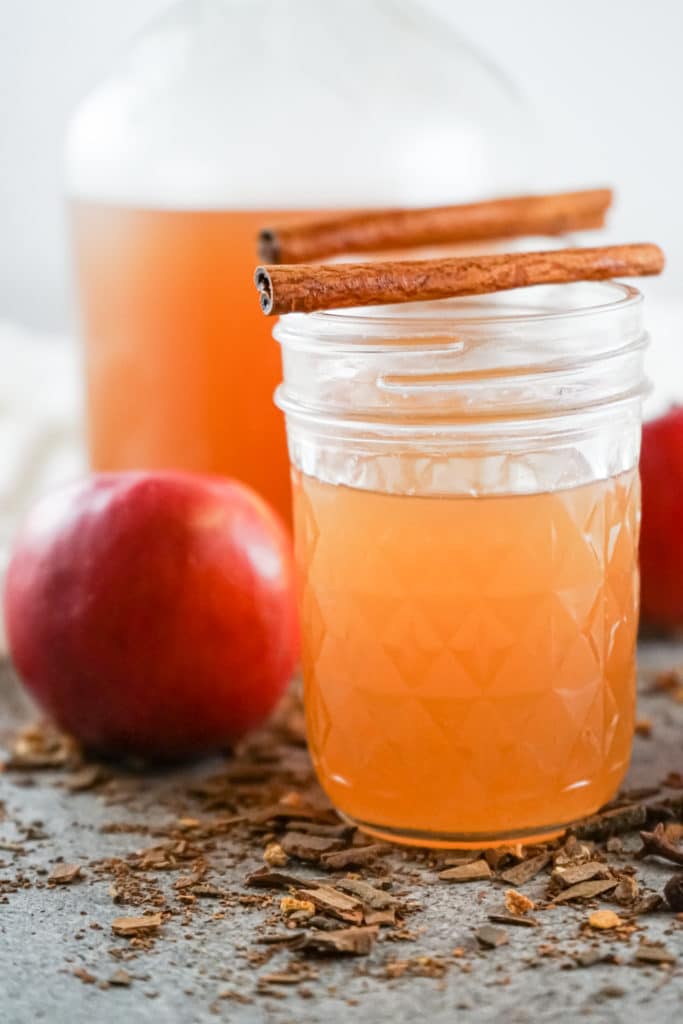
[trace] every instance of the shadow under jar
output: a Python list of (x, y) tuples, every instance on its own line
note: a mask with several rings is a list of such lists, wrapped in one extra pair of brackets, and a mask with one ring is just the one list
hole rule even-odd
[(616, 791), (628, 767), (634, 724), (640, 502), (637, 466), (644, 390), (642, 300), (634, 288), (612, 282), (541, 287), (470, 299), (282, 317), (274, 332), (283, 349), (284, 379), (276, 398), (286, 417), (293, 480), (308, 740), (320, 782), (339, 812), (367, 831), (400, 842), (440, 846), (483, 845), (548, 837), (606, 802)]

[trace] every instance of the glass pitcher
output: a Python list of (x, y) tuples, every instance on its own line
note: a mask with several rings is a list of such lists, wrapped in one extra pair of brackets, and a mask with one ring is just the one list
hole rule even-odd
[(247, 0), (192, 0), (173, 7), (135, 40), (124, 59), (79, 106), (70, 123), (66, 145), (66, 171), (85, 349), (90, 459), (95, 470), (174, 467), (233, 476), (251, 484), (289, 518), (289, 473), (283, 422), (271, 399), (280, 375), (279, 354), (253, 295), (256, 232), (266, 223), (315, 211), (363, 206), (435, 204), (531, 187), (533, 123), (511, 86), (464, 44), (449, 26), (415, 0), (345, 0), (344, 4), (311, 0), (254, 3)]

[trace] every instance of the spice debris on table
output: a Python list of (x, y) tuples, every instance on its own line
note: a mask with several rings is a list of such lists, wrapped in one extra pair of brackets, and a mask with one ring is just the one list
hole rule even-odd
[[(174, 918), (195, 927), (246, 906), (261, 913), (246, 956), (253, 971), (253, 988), (225, 996), (242, 1002), (291, 988), (307, 998), (323, 978), (330, 957), (362, 961), (378, 946), (384, 954), (372, 970), (389, 980), (411, 975), (441, 978), (450, 970), (473, 971), (481, 957), (500, 956), (510, 942), (526, 935), (530, 967), (545, 957), (565, 956), (567, 966), (581, 968), (604, 962), (672, 970), (677, 962), (676, 951), (647, 939), (650, 915), (666, 915), (677, 925), (683, 906), (683, 777), (673, 770), (659, 785), (623, 793), (607, 807), (558, 840), (534, 846), (511, 845), (482, 851), (401, 849), (375, 841), (339, 819), (317, 785), (306, 750), (301, 702), (296, 692), (288, 697), (268, 729), (245, 740), (217, 774), (191, 777), (169, 800), (169, 825), (121, 820), (100, 827), (103, 833), (121, 837), (122, 855), (66, 864), (58, 855), (47, 878), (36, 883), (55, 889), (107, 881), (112, 913), (99, 924), (112, 932), (112, 959), (129, 965), (165, 939), (165, 925)], [(15, 737), (3, 769), (8, 780), (19, 786), (50, 778), (76, 801), (93, 792), (110, 806), (125, 809), (140, 777), (134, 773), (87, 760), (72, 740), (44, 726), (31, 724)], [(401, 944), (421, 935), (420, 897), (425, 885), (487, 887), (501, 897), (484, 922), (472, 927), (467, 944), (421, 956), (401, 956)], [(50, 840), (38, 824), (15, 823), (19, 839), (0, 839), (0, 854), (11, 857), (18, 874), (0, 879), (0, 902), (7, 902), (18, 888), (32, 884), (20, 870), (21, 859), (33, 842)], [(227, 834), (252, 866), (255, 854), (263, 866), (246, 868), (241, 888), (226, 887), (212, 861)], [(558, 907), (568, 904), (576, 909), (576, 930), (549, 942), (538, 938)], [(133, 968), (97, 975), (80, 965), (72, 971), (79, 981), (105, 988), (135, 984)], [(653, 857), (668, 867), (660, 889), (648, 888), (637, 879), (642, 860)], [(679, 676), (669, 671), (656, 675), (650, 689), (676, 702)], [(268, 967), (271, 959), (286, 952), (286, 966)], [(623, 943), (623, 954), (614, 954), (613, 942)], [(161, 879), (172, 876), (171, 895)]]

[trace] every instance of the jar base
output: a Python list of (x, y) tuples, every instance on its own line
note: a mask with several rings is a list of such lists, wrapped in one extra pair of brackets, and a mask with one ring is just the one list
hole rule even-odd
[(450, 833), (394, 828), (363, 821), (338, 811), (343, 819), (371, 837), (404, 846), (439, 849), (485, 849), (518, 843), (529, 845), (546, 842), (557, 838), (565, 833), (574, 822), (559, 823), (525, 829), (486, 833)]

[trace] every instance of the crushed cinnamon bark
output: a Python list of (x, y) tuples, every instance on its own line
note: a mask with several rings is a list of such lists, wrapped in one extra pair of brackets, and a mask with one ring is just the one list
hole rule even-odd
[(282, 932), (264, 934), (256, 937), (256, 942), (265, 945), (273, 946), (288, 945), (302, 938), (306, 934), (302, 931), (293, 931), (289, 930)]
[(281, 899), (280, 904), (280, 909), (284, 915), (289, 916), (296, 914), (302, 914), (308, 917), (314, 916), (316, 909), (316, 905), (309, 899), (286, 896)]
[(70, 864), (60, 863), (55, 866), (48, 879), (48, 883), (52, 885), (67, 885), (72, 883), (81, 877), (81, 866), (76, 864)]
[(316, 913), (305, 922), (309, 929), (313, 929), (327, 931), (339, 930), (339, 920), (332, 917)]
[(292, 948), (301, 952), (315, 953), (321, 955), (341, 955), (364, 956), (370, 952), (378, 936), (378, 929), (375, 925), (374, 926), (353, 927), (324, 932), (308, 932), (293, 944)]
[(508, 940), (507, 933), (501, 928), (497, 928), (490, 925), (484, 925), (475, 931), (475, 936), (480, 945), (485, 948), (495, 948), (507, 944)]
[(117, 987), (128, 987), (132, 984), (132, 979), (129, 973), (123, 969), (120, 968), (111, 975), (108, 980), (108, 984)]
[(274, 888), (279, 889), (293, 887), (305, 887), (307, 883), (306, 879), (300, 877), (295, 875), (278, 871), (273, 871), (265, 867), (257, 870), (251, 873), (246, 877), (245, 882), (247, 886), (263, 888)]
[(399, 904), (399, 900), (384, 890), (376, 888), (362, 879), (348, 878), (336, 881), (336, 887), (357, 897), (365, 906), (375, 910), (383, 910), (393, 908)]
[(527, 914), (523, 915), (510, 913), (488, 913), (488, 919), (493, 923), (515, 926), (534, 928), (539, 926), (539, 921)]
[(259, 986), (278, 985), (294, 985), (299, 984), (308, 976), (297, 971), (293, 971), (287, 972), (283, 971), (281, 972), (272, 972), (267, 974), (261, 975), (258, 982)]
[(319, 862), (323, 854), (341, 850), (344, 846), (343, 840), (337, 838), (316, 836), (299, 832), (287, 832), (280, 841), (280, 846), (288, 857), (294, 857), (300, 860), (312, 862)]
[(384, 967), (384, 976), (389, 979), (396, 979), (408, 975), (412, 977), (441, 978), (446, 974), (449, 966), (448, 961), (442, 957), (423, 955), (418, 955), (413, 957), (389, 960)]
[(341, 871), (373, 864), (377, 859), (386, 855), (389, 851), (389, 847), (385, 844), (373, 844), (364, 846), (353, 847), (346, 849), (341, 849), (337, 852), (325, 853), (320, 857), (320, 865), (330, 871)]
[(197, 898), (216, 899), (221, 899), (229, 895), (225, 890), (218, 886), (205, 883), (199, 883), (191, 886), (190, 891), (191, 895)]
[(602, 812), (586, 819), (575, 828), (575, 833), (578, 838), (603, 841), (613, 836), (639, 828), (646, 822), (647, 814), (645, 807), (640, 804), (630, 804), (625, 806)]
[(640, 890), (638, 883), (633, 876), (623, 875), (613, 893), (612, 898), (619, 904), (623, 906), (631, 906), (635, 904), (639, 896)]
[[(496, 980), (504, 984), (509, 968), (507, 952), (486, 953), (496, 948), (475, 935), (484, 920), (506, 935), (514, 928), (515, 951), (536, 934), (541, 941), (531, 960), (556, 959), (558, 968), (631, 961), (606, 945), (623, 944), (644, 928), (679, 927), (677, 903), (668, 901), (670, 913), (647, 923), (641, 916), (664, 909), (664, 897), (646, 886), (647, 879), (669, 897), (675, 883), (651, 881), (662, 863), (634, 878), (637, 835), (626, 823), (643, 820), (675, 850), (683, 839), (681, 777), (672, 771), (659, 785), (624, 791), (602, 811), (563, 838), (526, 847), (517, 844), (483, 851), (434, 851), (396, 848), (370, 839), (337, 818), (321, 794), (299, 738), (291, 742), (275, 723), (267, 732), (248, 739), (232, 756), (227, 769), (201, 780), (201, 767), (177, 790), (167, 793), (160, 787), (160, 815), (150, 815), (137, 791), (158, 785), (139, 775), (125, 776), (109, 765), (101, 773), (86, 761), (67, 761), (57, 770), (57, 799), (116, 805), (111, 822), (102, 829), (105, 858), (82, 862), (87, 879), (131, 915), (115, 933), (128, 940), (113, 943), (108, 955), (121, 964), (146, 954), (156, 940), (171, 943), (200, 938), (202, 929), (245, 908), (245, 944), (236, 954), (238, 965), (226, 964), (224, 978), (233, 993), (240, 970), (256, 971), (244, 999), (269, 997), (304, 977), (293, 964), (311, 965), (313, 956), (362, 956), (375, 949), (373, 958), (352, 968), (375, 977), (443, 977), (447, 971), (476, 972), (483, 956), (497, 956), (502, 970)], [(420, 914), (419, 896), (429, 905), (437, 897), (435, 876), (449, 870), (483, 873), (469, 892), (442, 893), (445, 905), (465, 906), (474, 918), (471, 931), (446, 934), (424, 931), (431, 916)], [(31, 880), (6, 868), (12, 857), (31, 856), (49, 830), (40, 823), (11, 821), (6, 843), (5, 878), (0, 877), (0, 903), (28, 884), (54, 888), (49, 873), (62, 851), (55, 847), (43, 875), (28, 870)], [(584, 902), (602, 894), (589, 884), (596, 882), (619, 908), (613, 927), (594, 926)], [(419, 943), (418, 954), (384, 961), (381, 952), (406, 942)], [(563, 902), (575, 902), (575, 925), (567, 937), (569, 914), (558, 911)], [(288, 842), (305, 849), (309, 857), (285, 861)], [(97, 969), (99, 987), (116, 986), (108, 970)], [(573, 942), (590, 938), (592, 947), (576, 952)], [(64, 847), (65, 858), (81, 857), (79, 847)], [(295, 902), (288, 914), (279, 910), (282, 899)], [(527, 895), (517, 889), (537, 880)], [(616, 826), (618, 834), (600, 838)], [(322, 979), (327, 968), (316, 962)], [(456, 914), (453, 927), (463, 927)], [(22, 775), (16, 769), (11, 784)], [(533, 903), (541, 909), (532, 917)]]
[[(266, 825), (308, 822), (330, 823), (334, 824), (334, 818), (330, 813), (330, 809), (322, 809), (303, 804), (296, 805), (281, 802), (274, 805), (270, 805), (251, 812), (246, 818), (251, 825)], [(345, 830), (349, 829), (344, 825)]]
[(138, 917), (120, 917), (112, 921), (111, 926), (113, 932), (117, 935), (125, 937), (132, 937), (151, 932), (157, 931), (163, 923), (163, 919), (161, 913), (157, 913)]
[(534, 878), (550, 863), (551, 857), (550, 853), (544, 852), (523, 861), (517, 865), (502, 872), (500, 876), (502, 880), (513, 886), (517, 887), (526, 884)]
[(90, 764), (69, 775), (64, 780), (64, 784), (67, 790), (73, 793), (84, 792), (93, 789), (102, 784), (111, 777), (101, 764)]
[(643, 738), (649, 738), (652, 736), (653, 726), (651, 719), (647, 718), (640, 718), (636, 721), (634, 729), (635, 734)]
[(582, 882), (572, 886), (559, 894), (552, 897), (552, 902), (556, 904), (575, 900), (590, 899), (600, 895), (613, 889), (617, 886), (618, 882), (617, 878), (609, 878)]
[[(243, 993), (233, 989), (226, 989), (218, 993), (217, 1000), (229, 1000), (242, 1005), (249, 1005), (254, 1001), (251, 997)], [(215, 1010), (218, 1014), (218, 1009)]]
[[(453, 850), (446, 853), (440, 861), (441, 868), (452, 867), (467, 864), (479, 860), (482, 855), (482, 851), (474, 849), (470, 850)], [(484, 855), (491, 867), (495, 869), (495, 865), (491, 865), (488, 855), (490, 851), (485, 851)]]
[(555, 867), (551, 875), (552, 881), (556, 882), (564, 888), (568, 888), (582, 882), (588, 881), (595, 878), (605, 878), (610, 876), (610, 871), (606, 864), (596, 861), (589, 861), (566, 867)]
[(4, 770), (15, 771), (57, 769), (69, 766), (77, 767), (81, 761), (81, 753), (78, 744), (72, 739), (45, 723), (37, 723), (24, 728), (17, 736), (10, 752), (10, 756), (3, 766)]
[(85, 984), (93, 984), (97, 982), (97, 977), (82, 967), (80, 967), (73, 970), (73, 975)]
[(683, 669), (677, 667), (658, 672), (655, 676), (649, 689), (649, 693), (664, 693), (672, 695), (676, 697), (679, 693), (683, 694)]
[(312, 820), (303, 820), (298, 819), (285, 822), (285, 827), (292, 829), (298, 832), (315, 836), (339, 839), (342, 840), (349, 840), (354, 836), (357, 831), (354, 826), (350, 826), (344, 823), (334, 824)]
[(609, 960), (609, 955), (603, 949), (591, 948), (581, 951), (574, 955), (574, 960), (577, 966), (585, 968), (594, 966), (597, 964), (604, 963)]
[(554, 866), (559, 867), (573, 866), (594, 859), (594, 844), (590, 841), (582, 841), (574, 834), (570, 833), (561, 847), (552, 853), (552, 858)]
[(310, 901), (313, 905), (315, 910), (328, 914), (350, 923), (361, 924), (363, 920), (363, 910), (362, 903), (354, 897), (327, 886), (319, 886), (315, 888), (300, 889), (297, 894), (301, 899)]
[(665, 903), (664, 899), (659, 893), (653, 892), (647, 892), (639, 896), (629, 910), (633, 916), (645, 915), (659, 911), (664, 907)]
[(382, 910), (364, 910), (363, 919), (363, 923), (367, 925), (376, 925), (380, 927), (394, 927), (396, 924), (396, 912), (393, 908)]
[(26, 853), (26, 847), (20, 843), (7, 840), (0, 840), (0, 850), (16, 854), (22, 855)]
[(480, 859), (475, 861), (467, 863), (441, 871), (438, 877), (442, 880), (452, 882), (460, 883), (485, 880), (492, 878), (492, 871), (485, 859)]
[[(484, 851), (484, 856), (487, 862), (493, 871), (499, 871), (523, 860), (524, 858), (524, 847), (520, 844), (516, 844), (492, 848)], [(475, 860), (478, 855), (475, 850), (473, 858)]]
[(637, 962), (659, 965), (671, 965), (676, 963), (677, 957), (672, 953), (661, 943), (647, 943), (643, 942), (638, 948), (636, 952), (635, 958)]

